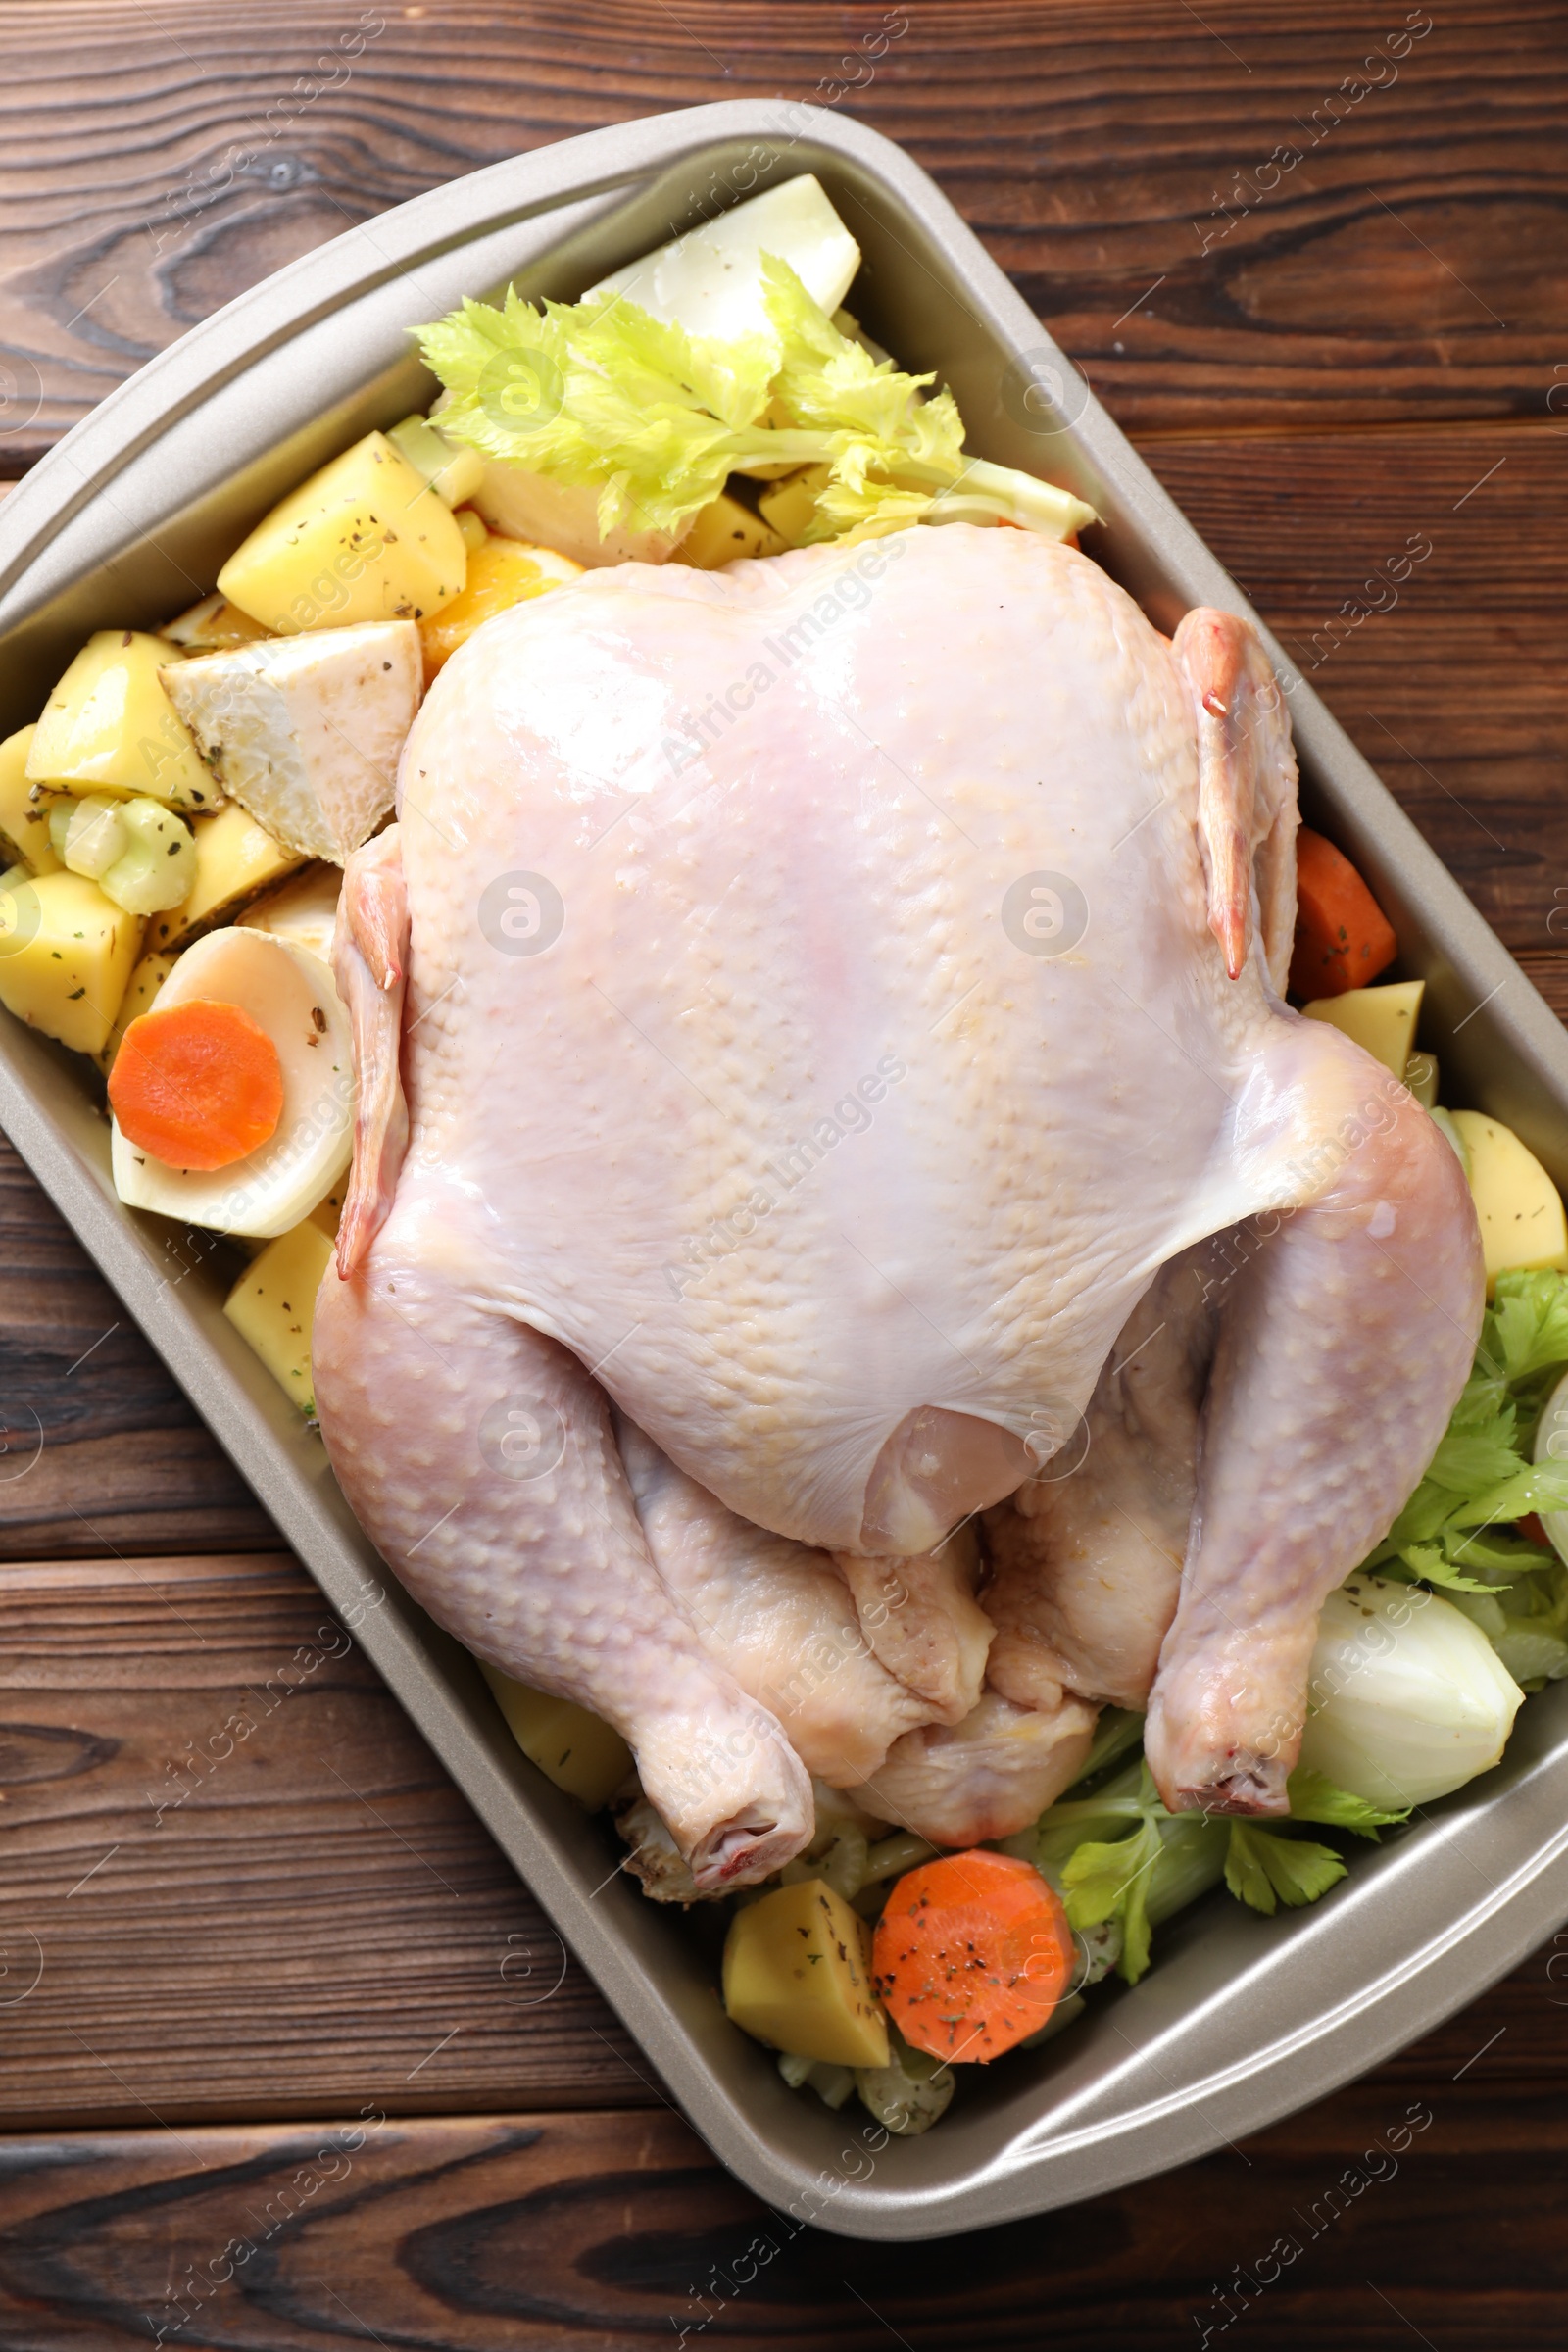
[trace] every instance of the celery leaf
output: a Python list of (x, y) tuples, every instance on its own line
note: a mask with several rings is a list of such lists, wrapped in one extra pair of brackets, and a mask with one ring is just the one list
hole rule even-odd
[(1234, 1896), (1265, 1915), (1272, 1915), (1281, 1900), (1289, 1907), (1299, 1907), (1315, 1900), (1347, 1874), (1343, 1859), (1329, 1847), (1269, 1833), (1238, 1820), (1232, 1822), (1225, 1873), (1227, 1886)]

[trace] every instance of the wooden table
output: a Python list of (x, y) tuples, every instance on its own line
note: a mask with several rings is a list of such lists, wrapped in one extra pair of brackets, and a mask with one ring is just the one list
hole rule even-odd
[[(0, 2342), (9, 2347), (421, 2345), (629, 2347), (701, 2331), (710, 2344), (1136, 2347), (1226, 2339), (1288, 2348), (1558, 2346), (1564, 2338), (1568, 1941), (1395, 2063), (1241, 2147), (1114, 2197), (962, 2240), (879, 2250), (806, 2231), (734, 2301), (723, 2283), (759, 2210), (714, 2165), (351, 1643), (209, 1771), (194, 1752), (328, 1620), (313, 1587), (28, 1178), (0, 1159), (4, 1454), (0, 1459)], [(1238, 0), (905, 0), (901, 7), (724, 0), (244, 8), (178, 0), (12, 0), (0, 22), (6, 267), (0, 298), (0, 471), (16, 474), (149, 354), (255, 279), (345, 227), (450, 176), (595, 124), (719, 96), (817, 96), (907, 143), (973, 221), (1538, 983), (1568, 1009), (1568, 572), (1565, 18), (1548, 0), (1279, 8)], [(1420, 535), (1432, 548), (1393, 610), (1365, 618), (1370, 573)], [(1401, 2158), (1373, 2154), (1407, 2115), (1426, 2119)], [(1301, 2249), (1265, 2289), (1257, 2270), (1282, 2236)]]

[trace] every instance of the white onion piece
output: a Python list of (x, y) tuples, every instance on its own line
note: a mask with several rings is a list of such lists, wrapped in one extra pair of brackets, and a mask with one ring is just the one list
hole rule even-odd
[(1308, 1678), (1309, 1712), (1299, 1763), (1368, 1801), (1390, 1810), (1419, 1805), (1452, 1791), (1499, 1760), (1524, 1695), (1479, 1629), (1446, 1600), (1415, 1587), (1357, 1573), (1324, 1604)]
[(255, 904), (236, 919), (239, 927), (257, 929), (284, 939), (314, 955), (330, 966), (330, 951), (343, 876), (342, 868), (326, 863), (309, 867)]
[[(1535, 1463), (1568, 1464), (1568, 1373), (1565, 1373), (1552, 1392), (1542, 1412), (1537, 1428), (1534, 1448)], [(1540, 1517), (1551, 1544), (1561, 1557), (1568, 1561), (1568, 1512), (1541, 1512)]]
[(211, 933), (183, 954), (158, 996), (158, 1011), (196, 999), (238, 1005), (268, 1033), (278, 1052), (283, 1083), (283, 1106), (274, 1135), (246, 1157), (214, 1172), (170, 1167), (131, 1144), (113, 1122), (112, 1164), (117, 1193), (127, 1205), (236, 1235), (265, 1239), (285, 1233), (311, 1212), (344, 1172), (351, 1157), (354, 1080), (350, 1026), (326, 964), (292, 942), (255, 929), (226, 928)]

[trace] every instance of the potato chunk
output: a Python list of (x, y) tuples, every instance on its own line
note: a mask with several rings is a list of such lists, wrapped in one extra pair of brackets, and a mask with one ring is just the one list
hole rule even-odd
[(224, 1304), (224, 1313), (284, 1391), (308, 1416), (316, 1411), (310, 1360), (315, 1298), (333, 1252), (333, 1242), (311, 1217), (262, 1249), (235, 1285)]
[(103, 630), (92, 636), (54, 688), (26, 754), (25, 772), (29, 782), (83, 792), (148, 796), (169, 806), (197, 810), (215, 808), (222, 796), (165, 692), (159, 669), (171, 660), (169, 642), (152, 635), (128, 630)]
[(41, 797), (34, 801), (25, 770), (26, 757), (37, 728), (29, 724), (0, 743), (0, 835), (19, 860), (34, 875), (60, 871), (61, 861), (52, 849), (49, 830), (50, 808), (47, 801)]
[(141, 946), (142, 922), (113, 904), (92, 881), (65, 870), (20, 882), (11, 877), (0, 893), (0, 1002), (15, 1015), (77, 1051), (96, 1056), (107, 1043)]
[(760, 2040), (795, 2056), (855, 2067), (885, 2067), (890, 2060), (887, 2022), (870, 1989), (870, 1936), (867, 1927), (846, 1901), (818, 1878), (778, 1888), (739, 1911), (730, 1925), (723, 1955), (723, 1995), (730, 2019)]
[(269, 630), (280, 635), (394, 619), (417, 620), (454, 599), (465, 586), (466, 558), (463, 537), (449, 507), (402, 453), (379, 432), (371, 432), (311, 477), (259, 523), (219, 573), (218, 591)]
[(174, 908), (154, 916), (148, 936), (148, 947), (162, 949), (184, 943), (201, 929), (231, 916), (262, 892), (303, 863), (302, 855), (278, 842), (236, 802), (231, 802), (215, 815), (195, 822), (195, 879), (187, 898)]
[(1460, 1110), (1450, 1114), (1467, 1150), (1469, 1180), (1483, 1238), (1489, 1298), (1494, 1293), (1497, 1276), (1506, 1270), (1568, 1269), (1568, 1227), (1562, 1199), (1547, 1172), (1509, 1128), (1478, 1111)]
[(131, 972), (107, 1041), (96, 1056), (99, 1066), (107, 1077), (112, 1067), (125, 1029), (131, 1021), (150, 1010), (178, 957), (172, 952), (153, 952), (142, 956)]
[(712, 570), (743, 558), (765, 558), (783, 553), (789, 542), (766, 521), (726, 492), (696, 513), (673, 560), (698, 569)]
[(595, 1812), (605, 1806), (633, 1769), (632, 1753), (620, 1736), (601, 1718), (566, 1699), (554, 1697), (507, 1676), (481, 1660), (481, 1670), (522, 1753), (558, 1787)]
[(1417, 981), (1355, 988), (1305, 1004), (1304, 1016), (1339, 1028), (1398, 1078), (1404, 1079), (1413, 1050), (1425, 983)]

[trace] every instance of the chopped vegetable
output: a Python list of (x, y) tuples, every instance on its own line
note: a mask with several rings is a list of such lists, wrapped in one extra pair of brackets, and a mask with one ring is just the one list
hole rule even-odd
[(26, 776), (26, 758), (37, 729), (29, 724), (0, 743), (0, 838), (32, 875), (59, 871), (60, 862), (51, 846), (49, 836), (50, 806), (41, 796), (34, 798), (34, 788)]
[(530, 601), (580, 575), (582, 566), (548, 548), (522, 544), (514, 539), (486, 534), (481, 545), (469, 551), (466, 584), (461, 596), (418, 624), (426, 680), (432, 679), (463, 643), (488, 619), (521, 602)]
[(284, 846), (261, 826), (239, 803), (232, 802), (214, 815), (197, 820), (192, 827), (195, 846), (195, 877), (187, 897), (173, 909), (153, 916), (147, 945), (161, 949), (183, 946), (204, 930), (232, 919), (250, 902), (304, 861), (301, 853)]
[(110, 1102), (122, 1131), (130, 1144), (173, 1168), (211, 1171), (229, 1166), (255, 1151), (274, 1133), (283, 1105), (283, 1079), (278, 1052), (268, 1032), (237, 1004), (196, 998), (139, 1015), (126, 1030), (109, 1081)]
[(1255, 1910), (1272, 1916), (1280, 1900), (1292, 1908), (1313, 1902), (1346, 1875), (1342, 1858), (1329, 1847), (1267, 1831), (1237, 1819), (1230, 1823), (1225, 1878), (1231, 1892)]
[(483, 478), (484, 462), (472, 448), (454, 448), (425, 417), (413, 413), (388, 432), (387, 438), (450, 509), (459, 509), (475, 494)]
[(987, 2063), (1038, 2031), (1069, 1987), (1075, 1963), (1071, 1930), (1060, 1898), (1028, 1861), (977, 1848), (921, 1864), (896, 1885), (877, 1926), (874, 1950), (876, 1987), (909, 2045), (946, 2061)]
[(65, 870), (29, 878), (10, 874), (0, 892), (0, 1001), (13, 1014), (75, 1051), (94, 1055), (106, 1046), (141, 945), (142, 923), (113, 904), (92, 881)]
[(399, 619), (416, 621), (458, 596), (465, 583), (467, 554), (450, 508), (401, 451), (379, 432), (369, 433), (316, 473), (265, 516), (219, 572), (218, 590), (270, 632), (281, 635)]
[(27, 780), (49, 788), (148, 796), (167, 805), (199, 810), (216, 807), (220, 795), (163, 687), (160, 671), (170, 659), (169, 644), (153, 635), (113, 628), (93, 635), (53, 690), (26, 754)]
[(735, 206), (612, 273), (589, 289), (589, 297), (626, 296), (650, 315), (714, 340), (732, 339), (766, 328), (762, 256), (775, 254), (795, 270), (814, 301), (831, 315), (843, 300), (860, 263), (860, 250), (814, 174), (803, 173)]
[[(352, 1146), (353, 1055), (348, 1018), (325, 964), (288, 939), (247, 927), (214, 930), (181, 954), (149, 1019), (159, 1021), (175, 1006), (192, 1001), (235, 1007), (268, 1036), (280, 1061), (283, 1104), (274, 1133), (247, 1155), (215, 1167), (170, 1162), (132, 1142), (117, 1116), (111, 1134), (111, 1161), (117, 1194), (124, 1203), (224, 1232), (270, 1241), (308, 1218), (348, 1167)], [(116, 1070), (123, 1070), (128, 1047), (122, 1047)]]
[(1300, 1751), (1301, 1765), (1375, 1807), (1396, 1810), (1422, 1804), (1456, 1789), (1499, 1760), (1523, 1695), (1485, 1636), (1455, 1605), (1439, 1595), (1359, 1572), (1325, 1602), (1308, 1675), (1308, 1716)]
[(597, 490), (600, 534), (630, 524), (677, 534), (693, 515), (719, 496), (730, 472), (754, 465), (825, 465), (831, 469), (808, 536), (827, 540), (858, 527), (887, 531), (923, 519), (1010, 520), (1057, 539), (1096, 518), (1084, 503), (1026, 474), (962, 456), (962, 422), (950, 392), (919, 399), (932, 377), (904, 374), (843, 333), (785, 264), (768, 255), (762, 262), (768, 330), (723, 341), (693, 335), (616, 295), (536, 309), (510, 289), (502, 311), (474, 301), (417, 332), (421, 351), (452, 396), (440, 413), (441, 432), (563, 486)]
[(1466, 1146), (1470, 1186), (1481, 1226), (1490, 1297), (1500, 1274), (1510, 1270), (1568, 1269), (1568, 1226), (1562, 1199), (1550, 1176), (1512, 1130), (1482, 1113), (1462, 1109), (1450, 1115)]
[(1425, 984), (1420, 980), (1374, 987), (1350, 989), (1305, 1004), (1304, 1015), (1340, 1029), (1385, 1066), (1394, 1077), (1404, 1079), (1410, 1062)]
[(818, 1877), (781, 1887), (739, 1910), (730, 1924), (723, 1954), (723, 1994), (729, 2018), (756, 2037), (796, 2056), (857, 2067), (884, 2068), (889, 2062), (888, 2028), (872, 1993), (868, 1930), (845, 1899)]
[(889, 2060), (885, 2067), (866, 2067), (856, 2070), (855, 2085), (864, 2106), (885, 2129), (900, 2136), (917, 2136), (930, 2129), (947, 2112), (957, 2083), (952, 2066), (908, 2044), (895, 2027), (889, 2027)]
[(217, 592), (201, 600), (157, 632), (166, 641), (191, 653), (220, 651), (238, 644), (253, 642), (268, 633), (261, 624)]
[(156, 951), (142, 956), (134, 966), (122, 998), (109, 1037), (95, 1057), (106, 1077), (112, 1067), (126, 1028), (132, 1020), (151, 1009), (176, 961), (173, 953)]
[(678, 546), (674, 560), (695, 568), (716, 569), (733, 561), (776, 556), (785, 550), (786, 542), (764, 519), (725, 492), (698, 513)]
[(1398, 948), (1393, 929), (1357, 870), (1344, 855), (1321, 835), (1303, 827), (1297, 835), (1298, 921), (1289, 985), (1304, 1000), (1329, 998), (1372, 981), (1394, 959)]
[(118, 799), (96, 794), (83, 800), (62, 799), (54, 804), (50, 816), (50, 845), (68, 869), (96, 881), (107, 897), (127, 911), (144, 917), (182, 905), (191, 891), (196, 872), (195, 844), (191, 829), (174, 811), (151, 798)]
[(606, 1721), (567, 1699), (547, 1694), (517, 1681), (480, 1659), (480, 1669), (520, 1750), (551, 1782), (593, 1811), (603, 1808), (633, 1770), (633, 1757), (623, 1739)]
[(332, 1242), (312, 1218), (263, 1248), (230, 1292), (222, 1310), (295, 1405), (314, 1418), (311, 1344), (316, 1296), (332, 1258)]
[(398, 759), (423, 693), (423, 661), (418, 632), (412, 621), (398, 619), (271, 639), (182, 662), (166, 673), (167, 690), (224, 788), (284, 848), (343, 864), (392, 809)]

